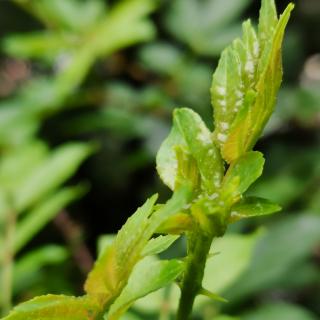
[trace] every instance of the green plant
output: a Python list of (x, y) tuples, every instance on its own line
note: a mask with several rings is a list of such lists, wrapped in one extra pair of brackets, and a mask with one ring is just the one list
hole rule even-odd
[[(263, 155), (259, 152), (252, 150), (274, 108), (276, 96), (282, 77), (281, 50), (284, 33), (293, 5), (289, 5), (278, 20), (274, 0), (262, 0), (258, 30), (257, 34), (249, 20), (243, 24), (243, 37), (234, 41), (222, 54), (218, 67), (214, 74), (211, 92), (214, 109), (214, 131), (210, 132), (198, 114), (186, 107), (174, 110), (173, 129), (160, 148), (157, 158), (157, 170), (164, 183), (168, 185), (173, 192), (172, 198), (164, 204), (156, 204), (157, 194), (150, 198), (126, 223), (118, 233), (113, 242), (103, 251), (89, 275), (85, 284), (85, 296), (78, 297), (50, 295), (37, 297), (18, 306), (4, 319), (8, 320), (23, 319), (100, 319), (104, 317), (111, 320), (117, 320), (138, 299), (176, 280), (182, 290), (177, 315), (177, 320), (185, 320), (190, 317), (195, 297), (201, 294), (220, 301), (225, 299), (202, 287), (202, 281), (211, 243), (214, 238), (223, 236), (229, 224), (244, 218), (274, 213), (280, 210), (279, 206), (265, 199), (245, 196), (245, 192), (262, 174), (264, 162)], [(186, 259), (153, 260), (150, 256), (163, 252), (182, 234), (186, 236), (188, 246)]]

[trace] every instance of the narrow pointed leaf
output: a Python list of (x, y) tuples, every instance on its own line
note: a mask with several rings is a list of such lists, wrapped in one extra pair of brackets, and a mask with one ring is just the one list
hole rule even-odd
[(191, 215), (186, 213), (179, 213), (177, 214), (172, 216), (165, 221), (157, 228), (156, 232), (159, 233), (176, 234), (178, 235), (186, 232), (191, 230), (193, 227), (194, 222)]
[(225, 302), (225, 303), (229, 301), (227, 300), (221, 296), (206, 289), (203, 288), (201, 289), (199, 294), (200, 294), (209, 298), (210, 299), (215, 300), (213, 301)]
[(260, 41), (262, 44), (270, 39), (272, 39), (273, 33), (275, 29), (278, 22), (277, 12), (276, 10), (275, 1), (273, 0), (262, 0), (262, 2), (260, 12), (258, 29), (259, 31), (259, 37)]
[(31, 211), (25, 214), (25, 216), (17, 225), (16, 235), (14, 243), (14, 251), (17, 252), (23, 248), (28, 242), (32, 238), (63, 209), (73, 201), (77, 199), (82, 196), (85, 190), (82, 186), (76, 187), (64, 188), (47, 198), (37, 206)]
[(252, 151), (247, 153), (231, 164), (224, 178), (222, 186), (222, 194), (227, 198), (233, 199), (241, 195), (248, 189), (250, 185), (260, 177), (262, 173), (264, 164), (264, 160), (263, 156), (260, 152)]
[[(133, 266), (132, 264), (134, 259), (137, 259), (136, 255), (139, 255), (139, 251), (137, 247), (141, 241), (148, 223), (148, 218), (151, 214), (155, 203), (157, 199), (157, 195), (154, 195), (153, 197), (147, 200), (145, 204), (136, 211), (128, 220), (117, 235), (115, 240), (98, 259), (93, 269), (90, 273), (85, 284), (85, 289), (88, 294), (95, 295), (100, 295), (106, 301), (117, 293), (118, 286), (125, 269), (131, 270)], [(145, 243), (148, 239), (143, 239)]]
[(272, 214), (281, 210), (280, 206), (268, 200), (262, 198), (254, 197), (247, 197), (242, 200), (234, 205), (231, 209), (230, 222), (234, 222), (239, 220), (243, 218), (248, 218), (252, 217)]
[(130, 277), (127, 285), (111, 307), (108, 316), (108, 320), (117, 320), (136, 300), (169, 284), (175, 280), (184, 270), (184, 263), (177, 260), (150, 261), (150, 259), (144, 259), (135, 268)]
[(149, 218), (153, 211), (158, 195), (155, 195), (149, 199), (142, 207), (138, 209), (134, 215), (129, 218), (125, 224), (118, 233), (115, 240), (116, 256), (117, 263), (123, 268), (126, 264), (130, 265), (136, 259), (135, 255), (139, 255), (141, 251), (149, 239), (153, 234), (147, 236), (145, 232), (149, 225)]
[(150, 239), (162, 223), (182, 210), (183, 207), (188, 203), (190, 195), (190, 189), (186, 187), (178, 190), (174, 193), (173, 197), (152, 214), (157, 196), (151, 198), (130, 218), (117, 235), (115, 240), (98, 259), (93, 269), (90, 273), (85, 284), (85, 290), (87, 294), (99, 297), (100, 301), (106, 306), (115, 298), (120, 295), (127, 282), (134, 267), (143, 257), (142, 252)]
[(72, 176), (82, 162), (93, 152), (93, 148), (88, 145), (77, 143), (71, 143), (63, 146), (57, 149), (40, 165), (30, 173), (16, 190), (14, 199), (17, 211), (24, 210), (38, 201), (61, 185), (65, 181)]
[(151, 239), (145, 247), (142, 252), (142, 256), (146, 256), (158, 254), (164, 251), (170, 247), (179, 237), (179, 236), (174, 235), (170, 235), (164, 236), (160, 235), (160, 236)]

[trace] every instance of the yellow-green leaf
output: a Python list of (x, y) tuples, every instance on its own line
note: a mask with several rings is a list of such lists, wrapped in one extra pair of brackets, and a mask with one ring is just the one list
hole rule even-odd
[(174, 190), (177, 176), (178, 168), (178, 161), (176, 152), (175, 148), (178, 146), (182, 147), (186, 147), (186, 144), (177, 126), (176, 126), (174, 122), (171, 131), (167, 138), (163, 142), (157, 154), (156, 160), (157, 170), (158, 173), (163, 182), (172, 190)]
[(185, 108), (175, 109), (174, 116), (174, 120), (182, 135), (189, 149), (191, 154), (196, 161), (199, 172), (200, 172), (202, 189), (206, 192), (210, 194), (220, 187), (222, 176), (224, 170), (221, 157), (219, 152), (213, 141), (211, 132), (206, 126), (199, 115), (190, 109)]
[(231, 209), (230, 222), (234, 222), (239, 220), (243, 218), (248, 218), (252, 217), (272, 214), (281, 210), (280, 206), (266, 199), (255, 197), (247, 197), (242, 200), (234, 205)]
[(227, 200), (227, 201), (231, 200), (232, 202), (245, 192), (253, 182), (257, 180), (261, 176), (263, 169), (264, 163), (264, 159), (262, 153), (256, 151), (252, 151), (247, 153), (231, 164), (223, 180), (221, 193), (223, 198)]
[[(247, 92), (244, 97), (247, 97), (247, 102), (244, 108), (239, 112), (234, 121), (230, 130), (228, 138), (222, 148), (222, 153), (225, 160), (230, 163), (235, 160), (246, 152), (251, 150), (262, 132), (266, 124), (274, 109), (277, 94), (282, 78), (282, 66), (281, 51), (285, 28), (289, 20), (290, 14), (293, 9), (293, 4), (289, 4), (285, 11), (281, 16), (272, 34), (272, 40), (270, 45), (264, 43), (265, 47), (260, 55), (258, 63), (258, 73), (257, 78), (258, 80), (249, 96)], [(272, 6), (273, 1), (266, 0), (262, 11), (260, 33), (264, 32), (263, 19), (267, 19), (264, 15), (268, 16), (273, 15), (264, 12), (274, 11), (266, 8)]]
[(96, 320), (101, 311), (101, 308), (98, 302), (92, 298), (85, 296), (78, 298), (69, 296), (48, 295), (37, 297), (27, 302), (21, 304), (14, 308), (10, 314), (2, 320), (59, 320), (63, 319), (74, 320)]
[(108, 316), (108, 320), (117, 320), (136, 300), (169, 284), (177, 278), (184, 270), (184, 262), (177, 260), (173, 260), (153, 261), (149, 258), (144, 260), (137, 264), (130, 277), (127, 285), (111, 307)]

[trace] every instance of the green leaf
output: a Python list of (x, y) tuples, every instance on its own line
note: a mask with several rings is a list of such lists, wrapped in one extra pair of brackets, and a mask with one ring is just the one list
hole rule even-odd
[[(213, 256), (207, 259), (203, 287), (219, 294), (223, 294), (224, 290), (234, 283), (250, 265), (251, 260), (256, 244), (264, 234), (261, 231), (256, 233), (245, 235), (227, 234), (222, 238), (216, 239), (212, 244), (210, 252)], [(170, 287), (169, 293), (164, 290), (160, 290), (147, 296), (136, 302), (135, 306), (140, 311), (146, 310), (150, 313), (156, 313), (161, 308), (162, 302), (166, 302), (172, 313), (176, 312), (181, 293), (178, 287), (174, 285)], [(204, 304), (211, 304), (211, 300), (203, 296), (197, 296), (194, 309), (197, 313), (203, 310)]]
[(193, 227), (194, 222), (190, 214), (184, 213), (179, 213), (177, 214), (172, 216), (165, 221), (157, 228), (156, 232), (159, 233), (178, 234), (178, 235), (191, 230)]
[(157, 237), (150, 239), (146, 246), (144, 248), (142, 252), (142, 256), (156, 255), (164, 251), (170, 247), (179, 237), (180, 236), (172, 235), (163, 236), (161, 235)]
[(43, 296), (37, 297), (27, 302), (21, 304), (14, 308), (10, 314), (2, 320), (58, 320), (62, 319), (75, 320), (95, 320), (101, 311), (99, 304), (93, 299), (86, 296), (78, 298), (67, 296), (47, 295)]
[(316, 320), (317, 316), (313, 314), (306, 309), (305, 309), (300, 306), (287, 303), (276, 303), (264, 305), (259, 308), (244, 315), (241, 319), (246, 320), (268, 320), (272, 319), (291, 320)]
[(3, 40), (3, 47), (5, 52), (12, 56), (25, 59), (29, 58), (52, 59), (56, 58), (58, 54), (63, 52), (65, 53), (73, 49), (73, 45), (74, 46), (78, 44), (78, 39), (75, 34), (46, 31), (47, 32), (43, 32), (31, 33), (24, 35), (15, 35), (7, 37)]
[(247, 153), (231, 164), (227, 171), (222, 183), (222, 187), (221, 192), (222, 196), (228, 201), (232, 201), (244, 193), (250, 186), (254, 182), (261, 176), (263, 169), (264, 163), (264, 159), (262, 153), (256, 151), (252, 151)]
[(184, 57), (182, 52), (178, 50), (178, 48), (168, 43), (164, 42), (156, 42), (154, 43), (148, 44), (142, 47), (139, 52), (139, 58), (144, 66), (153, 71), (160, 74), (169, 75), (173, 76), (175, 71), (179, 69), (183, 62)]
[(239, 220), (243, 218), (248, 218), (252, 217), (272, 214), (281, 210), (280, 206), (268, 200), (262, 198), (252, 197), (247, 197), (242, 200), (234, 205), (231, 210), (230, 222), (234, 222)]
[(178, 172), (178, 163), (177, 154), (175, 148), (179, 146), (186, 148), (187, 146), (182, 135), (179, 130), (176, 124), (174, 122), (170, 133), (161, 145), (156, 157), (156, 161), (157, 171), (162, 181), (172, 190), (174, 191)]
[(105, 252), (109, 246), (111, 246), (114, 240), (115, 240), (116, 234), (106, 234), (98, 237), (97, 244), (97, 250), (98, 256), (99, 256)]
[(85, 284), (85, 291), (90, 295), (99, 296), (100, 301), (106, 304), (119, 295), (125, 286), (134, 267), (143, 257), (142, 252), (148, 242), (160, 225), (170, 217), (181, 211), (190, 198), (190, 192), (189, 188), (181, 188), (174, 193), (172, 198), (154, 212), (154, 205), (157, 198), (156, 195), (151, 198), (132, 216), (128, 220), (119, 232), (115, 240), (99, 258), (89, 275)]
[(217, 69), (214, 73), (211, 89), (211, 99), (214, 110), (214, 119), (215, 127), (214, 136), (221, 148), (226, 141), (232, 124), (237, 113), (242, 105), (244, 94), (242, 88), (242, 81), (240, 71), (238, 58), (233, 49), (229, 47), (222, 52)]
[[(255, 248), (250, 265), (237, 281), (229, 288), (225, 294), (229, 301), (236, 302), (240, 300), (246, 299), (260, 292), (280, 287), (283, 281), (288, 282), (288, 275), (291, 274), (296, 277), (298, 271), (297, 266), (308, 262), (320, 240), (320, 235), (319, 231), (320, 225), (320, 217), (305, 213), (300, 215), (283, 216), (268, 227), (268, 230), (262, 237)], [(288, 250), (288, 248), (294, 248), (294, 250)]]
[(26, 290), (31, 287), (31, 284), (33, 284), (43, 275), (42, 271), (43, 267), (50, 265), (57, 265), (61, 264), (66, 261), (69, 255), (67, 250), (64, 247), (55, 245), (46, 245), (38, 249), (33, 250), (27, 253), (20, 258), (15, 261), (13, 277), (14, 278), (13, 289), (14, 293), (18, 294)]
[(58, 187), (70, 177), (71, 177), (80, 165), (88, 156), (92, 154), (93, 150), (91, 146), (79, 143), (71, 143), (60, 147), (51, 153), (47, 159), (33, 170), (25, 179), (17, 189), (14, 196), (14, 201), (16, 209), (20, 212), (33, 205)]
[(188, 204), (191, 199), (191, 190), (189, 186), (184, 186), (179, 189), (175, 191), (171, 199), (166, 202), (166, 204), (161, 207), (152, 215), (150, 219), (150, 223), (146, 231), (149, 233), (149, 239), (155, 231), (166, 221), (171, 217), (183, 210), (184, 207)]
[(40, 203), (31, 211), (26, 213), (26, 214), (22, 220), (18, 222), (16, 230), (16, 234), (14, 242), (14, 249), (15, 253), (22, 249), (33, 237), (63, 209), (69, 204), (83, 195), (85, 189), (81, 186), (75, 187), (64, 188), (60, 190), (46, 198)]
[(195, 159), (201, 175), (201, 181), (203, 190), (209, 194), (212, 194), (216, 189), (220, 187), (222, 177), (224, 169), (221, 157), (218, 150), (213, 142), (211, 133), (206, 126), (199, 115), (190, 109), (184, 108), (174, 110), (174, 120), (186, 143), (191, 154)]
[(223, 238), (215, 240), (209, 252), (214, 253), (218, 252), (219, 254), (215, 255), (207, 261), (203, 283), (203, 286), (211, 291), (220, 293), (228, 287), (249, 267), (254, 248), (257, 242), (262, 236), (261, 232), (256, 232), (256, 233), (248, 235), (226, 234)]
[(108, 315), (108, 319), (113, 320), (117, 320), (136, 300), (169, 284), (177, 278), (184, 270), (184, 263), (177, 260), (172, 260), (152, 261), (147, 258), (138, 263), (134, 269), (130, 277), (127, 285), (111, 307)]
[(250, 2), (247, 0), (232, 0), (225, 2), (222, 0), (207, 0), (200, 2), (196, 0), (176, 0), (171, 2), (165, 18), (165, 23), (168, 30), (179, 40), (184, 42), (196, 52), (205, 55), (218, 55), (225, 46), (241, 32), (238, 24), (233, 22), (243, 11)]
[(269, 45), (272, 41), (273, 35), (278, 22), (277, 12), (275, 2), (274, 0), (262, 0), (259, 18), (259, 23), (258, 27), (259, 35), (259, 40), (262, 51), (266, 46), (266, 44)]
[(85, 1), (73, 0), (66, 1), (62, 0), (57, 0), (53, 1), (47, 0), (28, 1), (27, 4), (20, 0), (15, 1), (34, 15), (49, 27), (60, 30), (71, 30), (84, 31), (99, 22), (103, 12), (107, 11), (102, 0), (96, 0)]
[(48, 147), (44, 143), (37, 140), (33, 140), (18, 148), (13, 148), (8, 151), (3, 153), (1, 157), (0, 164), (0, 182), (1, 188), (9, 192), (14, 192), (17, 188), (37, 167), (43, 163), (48, 156), (49, 152)]
[(116, 237), (114, 245), (116, 249), (116, 259), (117, 263), (121, 269), (126, 269), (126, 265), (131, 267), (140, 255), (144, 247), (147, 243), (153, 232), (147, 234), (146, 231), (150, 224), (149, 218), (153, 211), (155, 203), (159, 195), (155, 195), (149, 199), (142, 207), (138, 209), (134, 215), (129, 218), (125, 224), (118, 233)]
[(154, 208), (154, 205), (157, 199), (157, 195), (154, 195), (152, 198), (148, 199), (144, 205), (137, 210), (135, 214), (132, 215), (118, 233), (115, 240), (99, 258), (96, 263), (93, 269), (90, 273), (85, 284), (85, 289), (88, 294), (93, 295), (103, 295), (106, 299), (110, 298), (116, 289), (118, 282), (122, 281), (125, 272), (127, 277), (128, 276), (134, 265), (140, 256), (141, 249), (141, 243), (146, 244), (149, 239), (144, 238), (145, 230), (149, 223), (148, 218), (151, 214)]
[[(258, 35), (260, 40), (259, 47), (260, 55), (258, 61), (246, 59), (244, 73), (250, 77), (255, 78), (256, 67), (258, 68), (257, 81), (254, 81), (250, 86), (255, 92), (243, 108), (237, 115), (231, 127), (228, 137), (223, 145), (222, 154), (226, 161), (230, 163), (246, 152), (252, 149), (263, 130), (274, 109), (277, 94), (282, 78), (282, 70), (281, 51), (285, 28), (289, 20), (290, 14), (293, 9), (293, 4), (289, 4), (279, 20), (272, 33), (271, 42), (269, 45), (264, 43), (261, 39), (261, 34)], [(264, 6), (261, 12), (261, 25), (260, 29), (263, 34), (265, 27), (262, 26), (265, 24), (264, 19), (267, 21), (272, 20), (268, 12), (272, 12), (273, 1), (266, 0), (263, 4)], [(240, 58), (243, 54), (236, 44), (234, 49), (237, 50)], [(244, 92), (245, 100), (250, 91)], [(267, 25), (272, 31), (272, 26)], [(265, 45), (261, 49), (260, 45)]]

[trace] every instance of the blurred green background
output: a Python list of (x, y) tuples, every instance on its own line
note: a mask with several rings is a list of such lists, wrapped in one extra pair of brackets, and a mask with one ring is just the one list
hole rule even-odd
[[(8, 250), (15, 254), (13, 290), (14, 303), (45, 293), (78, 294), (82, 292), (82, 283), (97, 254), (97, 239), (101, 245), (110, 238), (105, 235), (115, 233), (147, 196), (157, 191), (164, 201), (170, 192), (160, 183), (155, 170), (155, 156), (161, 142), (170, 130), (172, 110), (176, 107), (190, 107), (202, 115), (209, 127), (213, 127), (209, 91), (212, 75), (222, 49), (241, 33), (241, 21), (250, 17), (256, 22), (260, 5), (257, 0), (117, 0), (5, 0), (0, 3), (0, 263)], [(228, 305), (202, 300), (196, 304), (195, 319), (302, 320), (320, 319), (320, 0), (298, 0), (286, 35), (284, 51), (284, 78), (275, 113), (256, 148), (264, 153), (267, 160), (264, 175), (249, 192), (277, 202), (283, 206), (283, 212), (272, 217), (256, 219), (233, 225), (225, 239), (217, 241), (213, 248), (221, 253), (209, 261), (204, 282), (229, 300)], [(151, 319), (169, 320), (177, 299), (177, 289), (169, 288), (140, 301), (125, 319)], [(166, 255), (183, 255), (184, 245), (181, 240)], [(8, 225), (16, 224), (14, 240), (7, 242)], [(2, 263), (2, 288), (6, 288), (6, 266)], [(279, 12), (290, 2), (277, 0)]]

